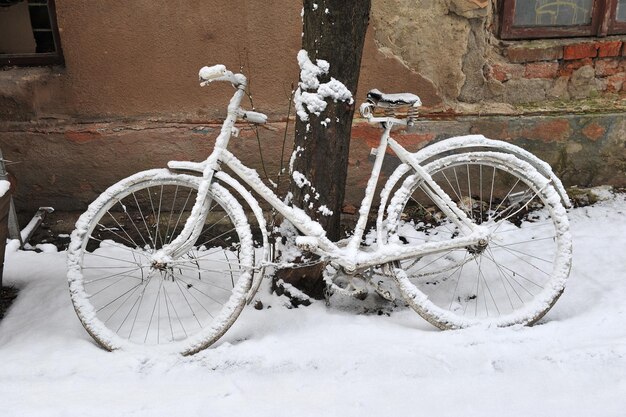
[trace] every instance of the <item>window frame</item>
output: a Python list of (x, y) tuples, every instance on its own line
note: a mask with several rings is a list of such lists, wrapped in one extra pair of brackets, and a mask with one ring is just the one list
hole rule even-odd
[(513, 26), (515, 11), (516, 0), (499, 0), (500, 27), (499, 34), (501, 39), (508, 40), (536, 39), (547, 38), (574, 37), (602, 37), (615, 34), (626, 34), (626, 22), (621, 22), (616, 20), (618, 0), (593, 0), (593, 9), (591, 15), (591, 23), (587, 25), (555, 26)]
[(64, 64), (64, 60), (62, 50), (56, 15), (56, 9), (55, 0), (47, 0), (48, 12), (50, 19), (51, 31), (55, 47), (55, 52), (36, 53), (10, 54), (0, 54), (0, 66), (35, 66), (58, 65)]
[(610, 14), (611, 14), (609, 23), (608, 28), (608, 35), (617, 34), (626, 34), (626, 21), (617, 21), (617, 0), (610, 0), (613, 4), (610, 10)]

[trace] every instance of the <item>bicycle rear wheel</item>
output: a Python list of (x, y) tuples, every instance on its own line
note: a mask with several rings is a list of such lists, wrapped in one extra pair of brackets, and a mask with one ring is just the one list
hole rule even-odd
[[(487, 247), (466, 247), (437, 253), (388, 265), (388, 273), (395, 277), (408, 304), (431, 323), (442, 329), (466, 327), (477, 324), (504, 326), (516, 324), (532, 324), (545, 315), (562, 293), (571, 266), (571, 241), (566, 213), (555, 190), (549, 182), (528, 164), (510, 155), (492, 152), (471, 152), (444, 157), (424, 166), (434, 180), (473, 221), (488, 228), (492, 234)], [(445, 241), (461, 236), (461, 230), (433, 204), (423, 191), (420, 178), (411, 174), (394, 195), (388, 210), (389, 241), (406, 245), (418, 245), (425, 242)]]
[(252, 238), (247, 220), (239, 203), (220, 185), (212, 184), (209, 194), (210, 210), (199, 237), (191, 249), (179, 258), (164, 262), (153, 262), (152, 254), (174, 240), (182, 229), (195, 201), (200, 178), (187, 175), (173, 174), (166, 170), (153, 170), (136, 174), (115, 184), (93, 202), (77, 223), (68, 252), (68, 275), (71, 298), (79, 318), (88, 332), (100, 345), (109, 350), (147, 349), (192, 354), (215, 342), (232, 324), (242, 310), (251, 281), (253, 260)]

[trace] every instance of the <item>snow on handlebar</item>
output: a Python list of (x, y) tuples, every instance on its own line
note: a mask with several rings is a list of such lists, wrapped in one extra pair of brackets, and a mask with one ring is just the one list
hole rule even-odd
[(200, 81), (205, 82), (210, 82), (218, 78), (225, 76), (229, 72), (224, 65), (219, 64), (210, 67), (206, 66), (202, 67), (199, 71), (199, 77)]
[[(199, 71), (200, 86), (205, 86), (214, 81), (229, 81), (236, 87), (240, 89), (245, 88), (247, 82), (246, 77), (242, 74), (235, 74), (228, 70), (221, 63), (216, 65), (202, 67)], [(240, 109), (238, 111), (238, 117), (255, 124), (265, 124), (267, 121), (267, 117), (265, 114), (253, 111), (247, 111)]]
[(265, 124), (267, 121), (268, 116), (264, 114), (259, 112), (251, 111), (243, 111), (242, 118), (252, 123), (259, 124)]
[(200, 69), (199, 74), (200, 85), (205, 86), (214, 81), (226, 81), (231, 83), (238, 88), (245, 87), (247, 82), (246, 77), (242, 74), (235, 74), (227, 69), (223, 64), (218, 64), (210, 67), (206, 66)]

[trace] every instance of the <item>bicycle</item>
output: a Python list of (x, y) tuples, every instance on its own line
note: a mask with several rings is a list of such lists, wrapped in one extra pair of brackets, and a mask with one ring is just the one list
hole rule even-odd
[[(204, 162), (170, 161), (167, 168), (143, 171), (122, 180), (100, 195), (77, 222), (68, 251), (68, 278), (72, 303), (84, 328), (105, 350), (151, 349), (190, 355), (216, 342), (234, 322), (246, 303), (252, 300), (261, 283), (266, 265), (273, 265), (265, 218), (256, 198), (242, 184), (246, 184), (299, 231), (295, 244), (325, 261), (329, 292), (359, 296), (372, 287), (384, 296), (377, 279), (393, 278), (406, 303), (439, 329), (460, 328), (478, 324), (501, 326), (535, 323), (551, 308), (563, 291), (571, 264), (571, 240), (565, 207), (570, 203), (562, 184), (546, 163), (517, 146), (474, 135), (444, 140), (411, 154), (390, 136), (392, 128), (413, 123), (421, 100), (413, 94), (389, 95), (373, 89), (359, 111), (368, 122), (382, 125), (383, 131), (352, 236), (340, 242), (330, 242), (321, 226), (298, 208), (287, 205), (251, 170), (226, 149), (230, 139), (237, 134), (236, 120), (265, 124), (267, 116), (240, 108), (247, 84), (246, 77), (218, 65), (200, 70), (201, 85), (224, 80), (236, 88), (212, 152)], [(366, 234), (367, 223), (386, 150), (391, 149), (401, 162), (382, 188), (374, 231)], [(254, 241), (244, 203), (262, 235), (257, 245)], [(409, 108), (407, 119), (399, 119), (394, 112)], [(381, 108), (388, 113), (376, 115)]]

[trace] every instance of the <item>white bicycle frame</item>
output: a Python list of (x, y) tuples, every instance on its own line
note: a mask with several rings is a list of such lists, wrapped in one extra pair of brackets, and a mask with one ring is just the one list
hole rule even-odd
[[(261, 180), (257, 172), (243, 165), (227, 148), (231, 136), (239, 130), (234, 125), (239, 118), (261, 120), (266, 116), (253, 112), (246, 112), (239, 107), (245, 94), (247, 79), (241, 74), (234, 74), (221, 66), (210, 67), (204, 77), (201, 69), (202, 86), (214, 81), (229, 81), (237, 88), (230, 101), (227, 116), (223, 123), (212, 153), (204, 162), (171, 161), (168, 166), (173, 169), (193, 170), (203, 174), (193, 209), (181, 233), (176, 239), (153, 255), (153, 262), (168, 262), (186, 252), (197, 240), (211, 204), (209, 189), (215, 173), (224, 163), (238, 177), (297, 228), (303, 235), (315, 239), (316, 244), (312, 245), (311, 252), (334, 261), (348, 272), (352, 272), (398, 260), (420, 257), (430, 254), (485, 243), (488, 239), (486, 228), (475, 224), (468, 217), (432, 179), (428, 173), (411, 154), (390, 136), (393, 125), (406, 125), (406, 121), (388, 117), (367, 117), (370, 123), (381, 123), (384, 127), (374, 164), (359, 211), (359, 217), (353, 233), (345, 246), (340, 246), (326, 238), (326, 233), (320, 224), (312, 219), (301, 209), (287, 205), (267, 186)], [(422, 182), (422, 187), (431, 199), (461, 230), (462, 236), (451, 240), (426, 243), (415, 246), (380, 244), (373, 251), (370, 246), (367, 251), (361, 249), (361, 244), (387, 147), (391, 148), (402, 162), (410, 166)]]

